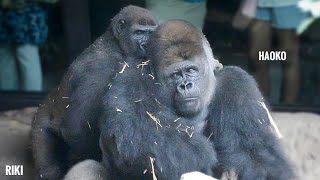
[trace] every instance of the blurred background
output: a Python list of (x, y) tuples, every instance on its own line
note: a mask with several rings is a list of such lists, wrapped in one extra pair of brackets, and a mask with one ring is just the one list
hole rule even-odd
[[(317, 180), (320, 176), (320, 42), (320, 0), (314, 0), (142, 0), (0, 0), (0, 147), (0, 179), (12, 179), (3, 175), (5, 165), (20, 164), (24, 165), (25, 175), (16, 179), (34, 179), (29, 136), (31, 120), (37, 107), (43, 100), (48, 92), (58, 85), (64, 73), (75, 58), (104, 32), (109, 24), (111, 19), (121, 8), (130, 4), (148, 8), (161, 22), (170, 19), (184, 19), (192, 23), (205, 34), (211, 45), (215, 57), (224, 65), (237, 65), (249, 72), (257, 80), (258, 85), (265, 97), (271, 103), (272, 115), (284, 136), (281, 140), (285, 146), (285, 150), (295, 166), (300, 179)], [(258, 51), (286, 51), (286, 61), (259, 61)]]
[[(124, 6), (131, 4), (147, 8), (161, 21), (175, 18), (188, 20), (204, 32), (210, 43), (216, 58), (220, 60), (224, 65), (239, 65), (255, 77), (258, 82), (260, 88), (275, 110), (286, 111), (305, 111), (320, 112), (320, 21), (315, 21), (298, 34), (296, 30), (303, 21), (311, 17), (312, 13), (298, 8), (298, 0), (268, 3), (268, 1), (236, 0), (144, 0), (60, 0), (1, 0), (0, 17), (0, 110), (14, 109), (39, 104), (49, 90), (57, 85), (70, 63), (87, 47), (106, 30), (111, 18)], [(258, 51), (270, 51), (272, 50), (284, 50), (287, 54), (287, 61), (258, 61)]]

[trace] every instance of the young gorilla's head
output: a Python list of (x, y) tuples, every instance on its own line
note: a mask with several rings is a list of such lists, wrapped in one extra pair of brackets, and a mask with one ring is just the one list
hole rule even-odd
[(149, 38), (150, 34), (154, 31), (158, 24), (157, 20), (154, 18), (148, 10), (135, 6), (127, 6), (120, 11), (112, 20), (111, 25), (113, 34), (117, 39), (121, 48), (125, 55), (135, 57), (141, 57), (145, 56), (145, 50), (147, 41)]
[(161, 24), (151, 36), (148, 45), (148, 57), (154, 64), (154, 69), (157, 77), (162, 85), (161, 92), (162, 96), (168, 97), (165, 101), (171, 103), (177, 111), (180, 116), (189, 117), (196, 116), (208, 107), (214, 92), (216, 80), (214, 75), (214, 71), (217, 65), (220, 66), (221, 64), (213, 58), (212, 52), (208, 42), (202, 33), (198, 31), (195, 27), (186, 21), (178, 20), (172, 20), (162, 24)]

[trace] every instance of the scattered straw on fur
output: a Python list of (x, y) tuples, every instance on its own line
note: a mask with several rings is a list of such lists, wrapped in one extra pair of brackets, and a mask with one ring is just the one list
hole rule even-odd
[(143, 76), (144, 75), (143, 70), (144, 72), (144, 66), (148, 65), (150, 61), (151, 60), (149, 60), (142, 62), (142, 63), (137, 65), (137, 68), (140, 68), (141, 66), (141, 75)]
[(127, 64), (128, 63), (124, 61), (124, 64), (121, 71), (120, 70), (119, 74), (122, 74), (127, 66), (128, 67), (130, 66)]
[(161, 104), (157, 98), (155, 98), (155, 100), (160, 106)]
[(283, 136), (280, 132), (270, 113), (266, 106), (264, 102), (258, 101), (261, 105), (266, 111), (270, 122), (276, 135), (279, 137), (277, 138), (282, 138)]
[(160, 126), (161, 127), (163, 126), (160, 124), (160, 120), (158, 119), (150, 113), (147, 111), (146, 110), (147, 115), (154, 121), (156, 122), (156, 124)]
[(155, 158), (150, 157), (149, 156), (150, 160), (152, 171), (153, 180), (157, 180), (157, 178), (155, 174), (154, 165)]
[(155, 77), (151, 74), (148, 74), (154, 81)]
[(91, 128), (91, 126), (89, 122), (87, 120), (87, 123), (90, 130)]
[(122, 110), (116, 107), (116, 111), (118, 112), (122, 112)]
[(142, 68), (147, 65), (149, 64), (150, 60), (149, 60), (142, 62), (142, 63), (137, 65), (137, 68), (143, 67)]
[(110, 84), (106, 85), (110, 88), (109, 89), (112, 87), (112, 83), (108, 83)]
[(209, 141), (213, 134), (213, 132), (211, 132), (211, 133), (207, 139)]
[(176, 119), (173, 121), (176, 122), (181, 119), (180, 117)]

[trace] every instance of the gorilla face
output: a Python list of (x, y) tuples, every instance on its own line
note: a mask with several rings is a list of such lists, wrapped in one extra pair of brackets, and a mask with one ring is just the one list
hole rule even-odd
[(211, 100), (214, 91), (215, 81), (214, 73), (210, 71), (209, 65), (204, 58), (204, 56), (198, 56), (191, 59), (185, 60), (181, 62), (175, 63), (165, 68), (162, 75), (160, 74), (162, 80), (166, 87), (170, 91), (174, 106), (180, 116), (194, 116), (200, 113), (204, 108), (205, 110)]
[[(141, 8), (135, 7), (131, 7), (130, 11), (127, 11), (127, 9), (123, 9), (119, 15), (115, 17), (112, 21), (113, 33), (118, 40), (120, 46), (123, 51), (127, 55), (138, 58), (145, 57), (146, 53), (146, 44), (151, 34), (156, 28), (158, 24), (157, 20), (146, 10)], [(132, 9), (136, 8), (136, 11), (132, 10)]]
[(219, 64), (217, 60), (214, 59), (210, 46), (203, 34), (196, 29), (193, 25), (187, 22), (179, 20), (171, 20), (159, 26), (151, 36), (148, 45), (148, 56), (154, 65), (154, 71), (162, 86), (159, 89), (161, 95), (159, 96), (165, 104), (173, 107), (181, 117), (194, 117), (205, 113), (214, 93), (216, 81), (214, 74), (215, 67)]
[(144, 56), (146, 52), (146, 44), (152, 32), (155, 30), (156, 26), (151, 26), (153, 25), (148, 26), (140, 25), (131, 26), (131, 27), (129, 31), (130, 37), (131, 38), (130, 42), (132, 42), (133, 46), (137, 48), (135, 49), (138, 49), (138, 53), (139, 52)]

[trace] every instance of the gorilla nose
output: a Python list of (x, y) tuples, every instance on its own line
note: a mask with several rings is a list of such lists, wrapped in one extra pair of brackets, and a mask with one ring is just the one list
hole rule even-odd
[(191, 82), (186, 82), (181, 84), (180, 84), (178, 88), (180, 91), (184, 91), (189, 90), (193, 88), (193, 83)]

